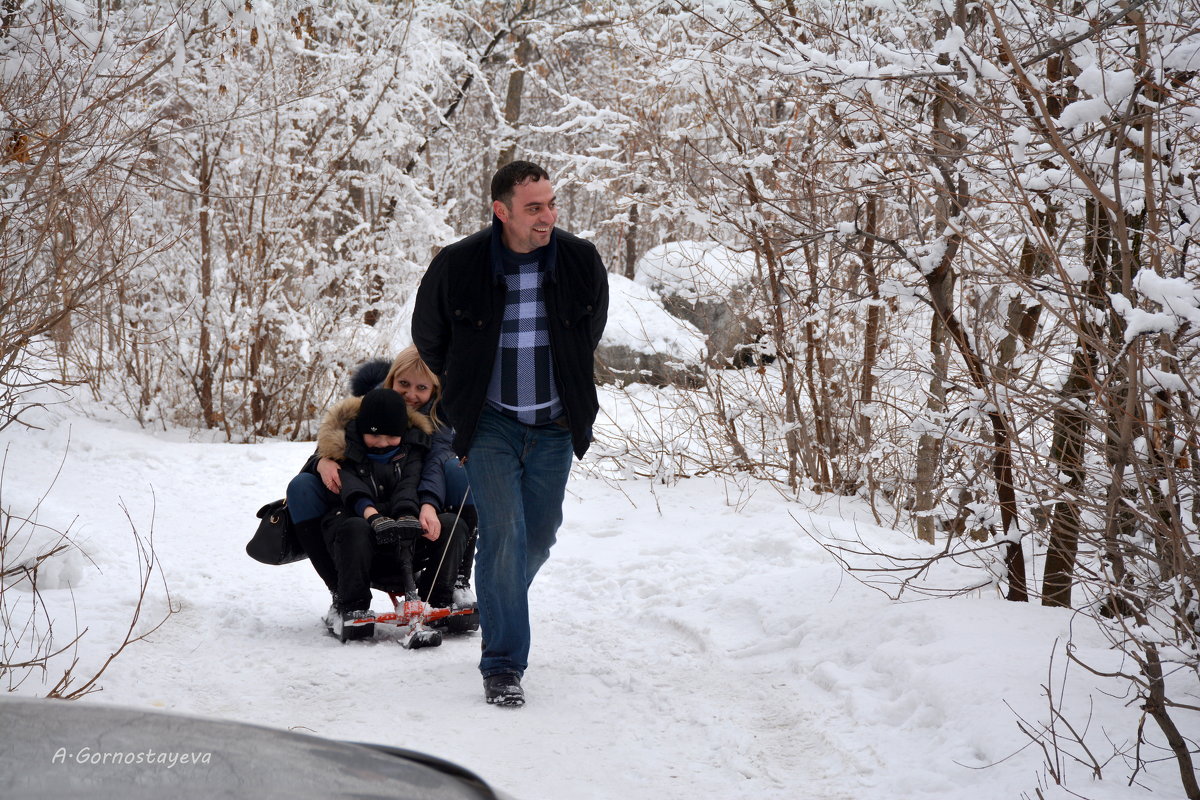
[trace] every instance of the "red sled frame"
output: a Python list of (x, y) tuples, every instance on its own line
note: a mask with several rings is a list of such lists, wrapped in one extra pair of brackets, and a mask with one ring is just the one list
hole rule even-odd
[(371, 616), (356, 617), (343, 623), (346, 628), (370, 625), (386, 625), (398, 628), (401, 634), (401, 645), (410, 649), (440, 645), (443, 630), (452, 633), (466, 633), (479, 629), (478, 610), (475, 606), (455, 609), (435, 607), (419, 599), (407, 600), (403, 594), (387, 591), (395, 610)]
[[(435, 607), (424, 601), (406, 599), (404, 594), (391, 591), (386, 591), (395, 610), (370, 617), (360, 617), (348, 622), (349, 625), (382, 624), (403, 627), (427, 626), (431, 623), (439, 623), (439, 627), (445, 626), (456, 632), (474, 631), (478, 629), (478, 619), (472, 616), (478, 614), (478, 609), (473, 606), (458, 609)], [(450, 620), (454, 620), (458, 625), (451, 625)]]

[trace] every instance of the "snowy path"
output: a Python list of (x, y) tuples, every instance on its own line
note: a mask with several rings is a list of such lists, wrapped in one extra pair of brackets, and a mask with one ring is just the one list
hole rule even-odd
[[(258, 505), (277, 496), (309, 452), (309, 445), (277, 443), (244, 446), (170, 441), (96, 422), (75, 420), (67, 462), (41, 514), (41, 522), (62, 528), (79, 514), (78, 537), (96, 564), (67, 563), (57, 578), (74, 580), (79, 617), (90, 629), (81, 652), (85, 664), (100, 661), (127, 623), (137, 577), (134, 543), (120, 500), (143, 535), (150, 533), (177, 611), (161, 629), (116, 660), (89, 701), (176, 710), (349, 739), (412, 747), (455, 760), (521, 799), (808, 798), (823, 800), (886, 798), (1012, 798), (1033, 787), (1038, 760), (1031, 751), (983, 774), (973, 768), (1005, 758), (1024, 744), (1005, 701), (1032, 718), (1043, 710), (1038, 688), (1055, 637), (1066, 636), (1070, 615), (982, 599), (897, 605), (851, 581), (796, 523), (899, 544), (905, 537), (850, 518), (813, 516), (761, 485), (737, 489), (711, 478), (685, 481), (675, 486), (572, 480), (559, 543), (534, 587), (534, 650), (525, 682), (530, 702), (520, 711), (486, 706), (476, 668), (479, 634), (448, 639), (441, 648), (405, 652), (386, 631), (373, 642), (340, 645), (319, 624), (328, 597), (306, 562), (272, 569), (243, 555)], [(66, 444), (66, 425), (47, 432), (10, 432), (3, 503), (28, 506), (50, 483)], [(45, 593), (69, 628), (72, 597), (65, 589)], [(164, 606), (158, 588), (146, 618)]]
[[(319, 621), (328, 598), (306, 562), (276, 569), (253, 563), (242, 552), (257, 506), (278, 494), (310, 450), (308, 445), (274, 444), (243, 446), (159, 442), (148, 436), (76, 420), (68, 460), (41, 518), (49, 525), (66, 526), (56, 500), (66, 497), (85, 523), (78, 531), (103, 574), (88, 575), (75, 593), (90, 598), (81, 616), (93, 629), (88, 644), (99, 649), (101, 636), (114, 639), (132, 601), (134, 543), (117, 498), (123, 500), (141, 534), (151, 531), (176, 612), (150, 640), (127, 651), (103, 678), (104, 691), (89, 700), (189, 712), (317, 733), (326, 737), (383, 742), (422, 749), (460, 762), (520, 797), (784, 797), (788, 786), (829, 786), (846, 765), (815, 731), (820, 727), (785, 675), (774, 675), (774, 661), (739, 653), (762, 637), (761, 614), (776, 592), (750, 550), (728, 530), (734, 519), (717, 482), (670, 493), (684, 502), (659, 512), (648, 483), (616, 489), (594, 480), (572, 481), (559, 545), (534, 589), (535, 648), (526, 683), (531, 702), (518, 712), (485, 706), (477, 670), (479, 634), (451, 638), (438, 650), (404, 651), (386, 630), (372, 643), (342, 645), (324, 633)], [(10, 452), (9, 487), (32, 492), (51, 478), (51, 459), (30, 466)], [(763, 596), (753, 602), (730, 587), (740, 583)], [(695, 502), (712, 521), (697, 526)], [(12, 461), (21, 462), (19, 482), (12, 474)]]

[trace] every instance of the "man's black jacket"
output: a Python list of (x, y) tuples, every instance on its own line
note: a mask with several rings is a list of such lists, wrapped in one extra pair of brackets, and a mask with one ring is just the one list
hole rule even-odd
[[(442, 382), (441, 407), (455, 429), (454, 450), (461, 457), (468, 452), (484, 404), (499, 341), (507, 291), (499, 261), (499, 221), (493, 225), (446, 247), (433, 259), (418, 289), (411, 334), (423, 360)], [(594, 351), (600, 341), (607, 318), (608, 286), (606, 270), (593, 244), (556, 228), (544, 256), (544, 295), (559, 396), (564, 405), (576, 456), (582, 458), (589, 445), (598, 405), (594, 379)]]

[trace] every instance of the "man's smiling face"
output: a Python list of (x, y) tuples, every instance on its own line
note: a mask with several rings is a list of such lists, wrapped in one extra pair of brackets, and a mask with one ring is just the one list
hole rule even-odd
[(557, 219), (555, 195), (551, 182), (547, 179), (528, 179), (515, 185), (512, 195), (507, 202), (498, 200), (493, 202), (493, 211), (503, 224), (502, 241), (509, 250), (518, 253), (529, 253), (549, 243), (550, 235)]

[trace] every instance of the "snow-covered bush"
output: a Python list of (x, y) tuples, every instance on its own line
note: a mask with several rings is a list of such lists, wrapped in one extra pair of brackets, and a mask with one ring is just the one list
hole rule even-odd
[(142, 106), (160, 111), (154, 154), (140, 169), (152, 199), (137, 221), (139, 236), (170, 244), (114, 287), (97, 325), (78, 334), (79, 360), (117, 365), (93, 375), (96, 388), (147, 424), (204, 425), (238, 441), (258, 436), (304, 436), (340, 386), (351, 364), (373, 352), (377, 328), (389, 329), (435, 244), (450, 237), (440, 206), (411, 174), (411, 160), (430, 124), (429, 99), (445, 89), (448, 65), (462, 56), (426, 27), (441, 7), (411, 13), (373, 3), (343, 2), (317, 11), (290, 7), (201, 5), (192, 16), (176, 23), (180, 38), (196, 23), (196, 35), (178, 42), (171, 70), (138, 88)]

